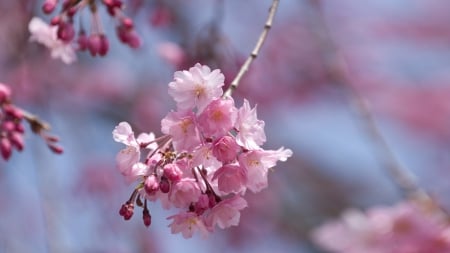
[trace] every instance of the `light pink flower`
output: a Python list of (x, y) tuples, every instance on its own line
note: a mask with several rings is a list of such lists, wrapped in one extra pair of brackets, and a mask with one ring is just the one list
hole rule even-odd
[(235, 165), (227, 164), (218, 169), (214, 174), (212, 180), (218, 179), (218, 189), (225, 193), (245, 193), (245, 191), (247, 180), (247, 170), (239, 165)]
[(240, 210), (244, 209), (247, 205), (247, 203), (239, 194), (224, 200), (220, 202), (215, 206), (207, 213), (205, 215), (204, 219), (205, 223), (209, 228), (213, 229), (215, 225), (222, 229), (227, 228), (231, 226), (238, 226), (240, 219)]
[(284, 149), (283, 147), (277, 150), (256, 150), (245, 152), (240, 155), (238, 160), (240, 165), (247, 169), (247, 178), (248, 176), (247, 187), (253, 192), (258, 192), (267, 187), (268, 183), (267, 175), (268, 169), (274, 167), (277, 161), (286, 161), (288, 157), (292, 156), (292, 151), (289, 149)]
[(433, 253), (450, 252), (450, 239), (447, 234), (448, 228), (448, 224), (442, 216), (429, 210), (425, 211), (419, 206), (412, 202), (403, 202), (391, 207), (378, 207), (372, 208), (364, 213), (356, 210), (346, 211), (339, 220), (326, 223), (313, 231), (313, 240), (319, 245), (331, 252), (348, 253), (370, 252), (371, 253), (396, 253), (401, 252), (409, 253), (428, 252)]
[(169, 199), (175, 207), (179, 208), (188, 207), (192, 203), (196, 203), (199, 198), (201, 194), (200, 188), (195, 180), (191, 178), (184, 178), (179, 181), (173, 184), (169, 195)]
[(235, 138), (230, 136), (223, 136), (223, 137), (215, 141), (213, 145), (213, 154), (217, 159), (218, 160), (224, 163), (229, 163), (235, 160), (236, 160), (238, 152), (239, 152), (241, 148), (240, 147), (236, 142)]
[(30, 40), (35, 41), (42, 44), (51, 50), (51, 58), (60, 58), (64, 63), (69, 64), (76, 61), (76, 56), (74, 48), (70, 43), (65, 43), (57, 37), (57, 26), (51, 26), (38, 17), (33, 17), (30, 22), (28, 26), (29, 31), (31, 34)]
[(195, 232), (199, 231), (202, 237), (206, 237), (210, 232), (206, 227), (203, 221), (198, 217), (196, 213), (190, 212), (182, 213), (168, 217), (167, 219), (172, 219), (173, 221), (169, 226), (173, 234), (179, 233), (181, 232), (184, 238), (191, 238)]
[(223, 94), (222, 87), (224, 84), (224, 75), (217, 69), (212, 71), (208, 66), (198, 64), (188, 70), (174, 72), (174, 81), (169, 83), (169, 93), (174, 99), (176, 101), (178, 110), (191, 110), (197, 107), (199, 113), (214, 99), (218, 98)]
[(129, 123), (125, 122), (120, 122), (114, 129), (112, 133), (113, 133), (113, 138), (116, 142), (120, 142), (128, 146), (136, 146), (137, 144), (134, 134), (134, 133)]
[[(143, 145), (152, 142), (155, 138), (153, 133), (146, 134), (144, 133), (139, 135), (137, 139), (135, 138), (134, 133), (130, 125), (126, 122), (120, 122), (115, 128), (112, 133), (113, 134), (113, 138), (116, 142), (120, 142), (128, 146), (117, 153), (116, 160), (119, 170), (123, 176), (124, 174), (127, 184), (132, 182), (141, 176), (147, 174), (148, 166), (140, 162), (141, 149), (141, 145)], [(145, 146), (152, 151), (157, 148), (157, 143), (152, 143)]]
[(210, 171), (214, 171), (222, 166), (222, 163), (216, 159), (216, 158), (213, 154), (212, 150), (212, 146), (209, 142), (208, 144), (201, 145), (196, 148), (193, 152), (190, 166), (195, 167), (200, 166)]
[(205, 137), (214, 137), (218, 138), (228, 133), (232, 128), (236, 120), (237, 110), (234, 105), (234, 101), (230, 98), (224, 99), (219, 98), (212, 101), (198, 117), (198, 124), (200, 129), (202, 133)]
[(170, 112), (161, 122), (161, 131), (165, 134), (171, 135), (173, 144), (175, 151), (179, 152), (186, 151), (190, 151), (198, 145), (200, 144), (200, 139), (197, 127), (196, 128), (195, 116), (192, 111), (188, 111), (184, 112)]
[(247, 149), (252, 150), (259, 149), (259, 146), (263, 144), (267, 140), (264, 131), (264, 121), (257, 119), (257, 115), (256, 108), (251, 109), (248, 101), (244, 100), (243, 106), (239, 109), (236, 122), (235, 127), (238, 131), (236, 138), (237, 143)]

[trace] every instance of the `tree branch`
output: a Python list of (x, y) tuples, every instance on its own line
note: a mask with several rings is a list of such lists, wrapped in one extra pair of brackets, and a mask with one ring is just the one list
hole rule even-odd
[(232, 93), (238, 86), (240, 81), (246, 72), (248, 71), (251, 64), (257, 57), (262, 46), (266, 39), (268, 33), (272, 26), (275, 15), (277, 9), (279, 4), (279, 0), (273, 0), (272, 4), (269, 11), (268, 17), (263, 30), (259, 37), (259, 38), (253, 50), (249, 56), (241, 67), (238, 73), (234, 79), (231, 83), (229, 87), (225, 92), (223, 96), (226, 97), (231, 97)]

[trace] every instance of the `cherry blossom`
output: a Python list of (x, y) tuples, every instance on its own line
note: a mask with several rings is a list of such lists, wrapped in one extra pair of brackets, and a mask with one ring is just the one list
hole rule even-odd
[(147, 200), (153, 202), (159, 200), (166, 209), (172, 207), (180, 209), (179, 213), (169, 217), (173, 221), (170, 225), (172, 233), (180, 233), (186, 238), (192, 237), (195, 232), (199, 232), (204, 236), (213, 231), (216, 226), (222, 229), (238, 225), (241, 211), (248, 205), (244, 198), (247, 188), (256, 193), (267, 187), (268, 170), (276, 165), (277, 161), (284, 161), (293, 154), (290, 149), (265, 150), (260, 147), (265, 140), (264, 122), (257, 119), (256, 109), (251, 109), (247, 100), (239, 110), (231, 97), (222, 98), (223, 75), (217, 70), (211, 71), (209, 67), (198, 64), (188, 70), (174, 72), (174, 81), (169, 83), (169, 93), (177, 103), (177, 111), (170, 111), (161, 121), (161, 131), (164, 135), (156, 139), (153, 134), (140, 134), (137, 139), (131, 127), (127, 122), (120, 122), (113, 131), (113, 137), (115, 141), (125, 144), (126, 148), (120, 151), (117, 156), (118, 169), (128, 182), (136, 182), (137, 185), (130, 197), (122, 206), (119, 213), (126, 221), (132, 217), (134, 210), (134, 203), (143, 209), (143, 223), (148, 227), (152, 220), (147, 205)]
[[(132, 48), (137, 48), (141, 45), (141, 41), (134, 28), (134, 22), (123, 13), (124, 5), (123, 1), (119, 0), (105, 0), (103, 1), (63, 1), (61, 11), (52, 18), (49, 25), (40, 19), (38, 24), (35, 20), (30, 28), (30, 32), (38, 37), (38, 42), (42, 43), (52, 50), (52, 57), (57, 58), (62, 58), (65, 63), (69, 63), (75, 60), (76, 58), (72, 44), (77, 44), (77, 51), (88, 51), (93, 56), (105, 56), (109, 50), (109, 41), (103, 29), (98, 9), (100, 4), (106, 8), (106, 13), (117, 22), (116, 33), (118, 38), (122, 43), (127, 45)], [(59, 1), (53, 0), (47, 0), (42, 4), (42, 9), (44, 13), (49, 15), (53, 13), (57, 6)], [(87, 35), (83, 25), (83, 15), (81, 14), (84, 10), (88, 10), (91, 17), (90, 31)], [(79, 21), (79, 28), (74, 25), (77, 14)]]
[(187, 213), (182, 213), (168, 217), (167, 219), (173, 219), (173, 222), (169, 225), (171, 228), (171, 232), (175, 234), (181, 232), (184, 238), (188, 238), (192, 237), (195, 232), (199, 231), (204, 238), (210, 233), (206, 227), (202, 219), (201, 219), (194, 213), (189, 212)]
[(216, 224), (219, 228), (223, 229), (227, 228), (231, 226), (237, 226), (239, 222), (240, 217), (240, 213), (239, 211), (247, 207), (247, 202), (243, 198), (236, 194), (234, 197), (222, 201), (213, 207), (210, 211), (205, 217), (205, 222), (207, 226), (213, 228)]
[(243, 106), (239, 109), (235, 127), (238, 131), (236, 138), (237, 143), (242, 146), (250, 150), (257, 149), (266, 141), (266, 137), (264, 131), (264, 122), (257, 119), (256, 108), (251, 109), (248, 101), (244, 100)]
[(410, 252), (448, 252), (450, 249), (450, 239), (448, 235), (450, 228), (444, 216), (437, 212), (413, 202), (402, 202), (393, 206), (381, 207), (374, 207), (364, 212), (352, 209), (345, 212), (340, 220), (328, 222), (314, 230), (312, 236), (314, 241), (319, 245), (331, 252), (353, 253), (362, 252), (385, 253)]
[(173, 98), (176, 101), (178, 110), (192, 110), (197, 106), (198, 112), (202, 112), (205, 107), (214, 99), (218, 98), (223, 94), (222, 87), (224, 84), (224, 75), (217, 69), (212, 71), (208, 66), (197, 64), (193, 67), (188, 70), (190, 71), (184, 70), (175, 72), (173, 82), (169, 83), (169, 93)]
[(57, 31), (57, 27), (51, 26), (46, 23), (41, 19), (37, 17), (33, 17), (30, 22), (28, 28), (31, 34), (30, 41), (35, 41), (41, 44), (50, 49), (51, 53), (51, 57), (57, 59), (57, 58), (61, 59), (64, 63), (69, 64), (73, 63), (77, 59), (74, 48), (71, 44), (64, 41), (58, 38)]

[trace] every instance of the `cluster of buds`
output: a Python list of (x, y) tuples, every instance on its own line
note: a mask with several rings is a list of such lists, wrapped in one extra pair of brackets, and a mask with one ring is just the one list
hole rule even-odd
[(0, 153), (4, 160), (8, 160), (11, 156), (14, 148), (18, 151), (22, 151), (24, 147), (24, 137), (25, 129), (23, 125), (24, 120), (28, 121), (33, 132), (40, 135), (44, 140), (52, 151), (59, 154), (63, 152), (63, 149), (57, 145), (58, 139), (57, 137), (47, 134), (44, 130), (48, 130), (49, 126), (30, 114), (11, 103), (11, 91), (9, 87), (1, 83), (0, 84)]
[(215, 227), (224, 228), (239, 225), (240, 211), (248, 205), (244, 197), (247, 190), (258, 192), (268, 186), (268, 170), (276, 165), (276, 161), (284, 161), (293, 154), (290, 149), (264, 150), (261, 146), (266, 140), (263, 121), (257, 119), (256, 108), (252, 108), (246, 100), (241, 108), (236, 108), (232, 97), (223, 97), (224, 76), (218, 69), (211, 71), (209, 67), (198, 64), (188, 70), (174, 72), (174, 79), (169, 85), (169, 93), (177, 104), (177, 110), (169, 112), (161, 122), (161, 130), (164, 135), (158, 138), (152, 133), (142, 133), (136, 137), (130, 125), (126, 122), (119, 123), (113, 131), (113, 139), (128, 146), (119, 152), (116, 159), (120, 171), (128, 183), (134, 182), (137, 184), (131, 196), (121, 208), (119, 213), (126, 221), (133, 216), (135, 204), (143, 208), (143, 219), (146, 226), (150, 225), (151, 217), (146, 202), (160, 200), (164, 209), (174, 208), (182, 210), (177, 214), (167, 218), (173, 221), (170, 225), (172, 233), (181, 233), (185, 238), (189, 238), (197, 231), (204, 235), (214, 231)]
[[(133, 21), (123, 13), (124, 5), (123, 1), (119, 0), (104, 0), (100, 1), (92, 0), (63, 0), (60, 13), (55, 16), (51, 19), (50, 25), (56, 28), (56, 39), (67, 45), (76, 44), (75, 49), (82, 51), (89, 51), (92, 56), (103, 56), (107, 54), (109, 49), (109, 42), (102, 28), (101, 20), (98, 11), (98, 7), (100, 3), (106, 8), (108, 15), (115, 19), (117, 24), (116, 29), (117, 35), (120, 41), (132, 48), (138, 48), (141, 43), (140, 39), (135, 30)], [(82, 24), (80, 11), (81, 12), (87, 8), (92, 16), (92, 21), (90, 25), (90, 33), (87, 34)], [(50, 14), (54, 12), (58, 4), (59, 0), (45, 0), (42, 6), (43, 13)], [(77, 32), (74, 26), (74, 20), (77, 13), (80, 20), (80, 24)]]

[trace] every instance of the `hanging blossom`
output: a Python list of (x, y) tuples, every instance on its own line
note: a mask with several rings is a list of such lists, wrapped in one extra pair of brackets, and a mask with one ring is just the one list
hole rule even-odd
[(29, 123), (32, 131), (42, 137), (50, 149), (55, 153), (59, 154), (63, 152), (63, 149), (57, 145), (58, 139), (57, 137), (46, 133), (49, 128), (49, 126), (38, 119), (33, 115), (32, 115), (18, 107), (11, 102), (11, 95), (12, 93), (10, 89), (7, 85), (0, 83), (0, 153), (3, 159), (7, 161), (11, 157), (13, 150), (22, 151), (24, 148), (24, 138), (25, 128), (23, 124), (24, 120)]
[(64, 63), (69, 64), (73, 63), (77, 59), (73, 45), (71, 43), (67, 43), (58, 38), (57, 33), (57, 27), (49, 25), (41, 19), (37, 17), (33, 17), (30, 22), (28, 26), (30, 34), (31, 34), (30, 41), (35, 41), (43, 45), (48, 48), (51, 52), (51, 57), (55, 59), (61, 59)]
[(312, 234), (313, 241), (324, 249), (330, 252), (343, 253), (428, 253), (437, 253), (450, 252), (450, 227), (445, 217), (433, 209), (425, 207), (411, 201), (400, 203), (390, 207), (375, 207), (364, 212), (352, 209), (344, 212), (340, 220), (332, 221), (325, 224), (315, 229)]
[(207, 66), (197, 64), (188, 70), (175, 72), (173, 81), (169, 83), (169, 93), (177, 103), (177, 110), (169, 112), (161, 121), (161, 130), (164, 135), (156, 139), (152, 133), (140, 134), (137, 138), (128, 122), (120, 122), (113, 131), (113, 139), (126, 145), (118, 154), (116, 158), (119, 170), (129, 183), (134, 182), (136, 186), (130, 198), (121, 207), (119, 213), (126, 221), (133, 216), (135, 205), (142, 207), (144, 225), (149, 226), (151, 222), (151, 216), (146, 202), (159, 200), (164, 208), (177, 208), (180, 212), (167, 218), (170, 222), (171, 233), (180, 233), (186, 238), (191, 238), (195, 232), (205, 236), (214, 231), (216, 226), (222, 229), (238, 225), (240, 218), (240, 211), (248, 206), (244, 196), (247, 190), (257, 193), (268, 186), (267, 178), (269, 169), (275, 166), (278, 161), (286, 161), (292, 154), (291, 149), (265, 150), (261, 146), (266, 140), (263, 121), (257, 119), (256, 108), (251, 108), (246, 99), (242, 107), (237, 108), (232, 98), (223, 96), (222, 88), (224, 84), (224, 76), (218, 69), (213, 71)]
[[(134, 22), (123, 13), (124, 5), (123, 1), (119, 0), (63, 0), (61, 6), (61, 11), (51, 19), (50, 24), (46, 24), (43, 20), (35, 17), (30, 21), (29, 26), (32, 41), (36, 41), (43, 44), (51, 50), (51, 54), (53, 58), (59, 58), (68, 64), (76, 60), (75, 51), (88, 51), (93, 56), (105, 56), (109, 50), (109, 42), (107, 37), (104, 32), (98, 11), (100, 5), (104, 6), (108, 15), (114, 19), (116, 24), (116, 34), (120, 42), (127, 45), (132, 48), (138, 48), (141, 44), (141, 40), (134, 28)], [(59, 0), (45, 0), (42, 6), (42, 11), (47, 14), (53, 13), (58, 5)], [(85, 30), (81, 13), (88, 8), (91, 18), (89, 34)], [(78, 27), (73, 26), (77, 15), (80, 22)]]

